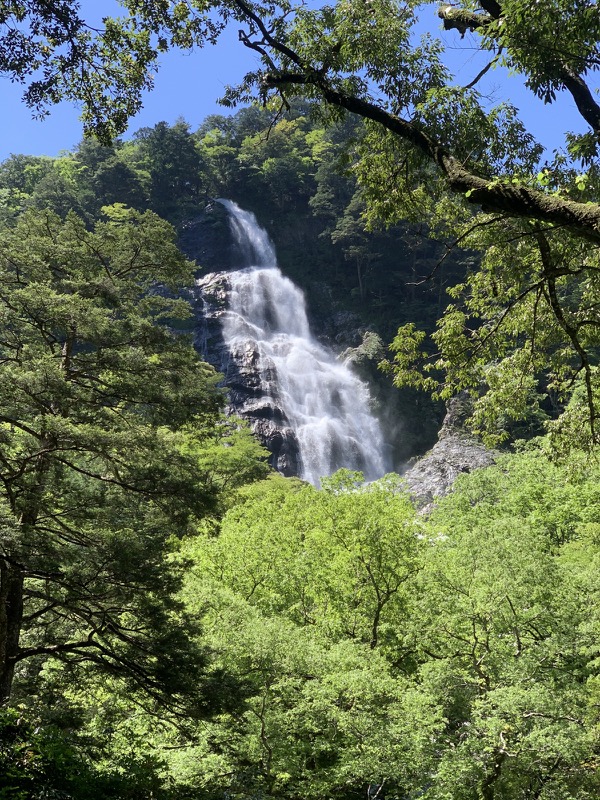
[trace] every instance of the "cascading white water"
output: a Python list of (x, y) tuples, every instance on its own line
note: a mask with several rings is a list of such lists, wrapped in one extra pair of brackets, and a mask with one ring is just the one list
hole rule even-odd
[(249, 344), (258, 354), (257, 368), (264, 377), (263, 383), (266, 392), (276, 396), (277, 405), (283, 410), (297, 438), (301, 463), (300, 477), (316, 485), (321, 478), (342, 467), (362, 471), (368, 481), (381, 477), (387, 470), (384, 442), (379, 423), (369, 410), (370, 399), (367, 387), (345, 365), (336, 360), (334, 353), (322, 346), (311, 336), (303, 294), (277, 267), (274, 249), (265, 231), (259, 227), (253, 214), (244, 211), (231, 201), (220, 200), (229, 212), (233, 234), (246, 262), (245, 268), (227, 274), (231, 288), (228, 311), (222, 317), (223, 336), (230, 352), (235, 353)]

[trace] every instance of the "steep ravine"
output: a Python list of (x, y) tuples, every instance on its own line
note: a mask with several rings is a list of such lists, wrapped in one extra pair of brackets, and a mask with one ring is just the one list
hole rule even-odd
[(319, 343), (311, 333), (303, 293), (278, 269), (275, 253), (267, 234), (257, 223), (255, 217), (229, 201), (220, 201), (228, 210), (236, 258), (235, 269), (198, 278), (197, 297), (202, 310), (201, 346), (220, 360), (218, 365), (231, 389), (231, 409), (248, 420), (272, 453), (272, 464), (285, 474), (295, 474), (316, 485), (322, 477), (342, 467), (362, 471), (368, 480), (376, 479), (392, 468), (388, 447), (378, 420), (372, 412), (368, 387), (328, 348)]
[[(180, 244), (186, 254), (212, 271), (200, 270), (196, 298), (196, 343), (199, 350), (224, 375), (230, 398), (230, 410), (248, 419), (259, 438), (271, 453), (271, 464), (287, 476), (302, 474), (303, 467), (298, 438), (291, 420), (279, 401), (275, 364), (270, 375), (255, 337), (237, 341), (233, 352), (223, 338), (223, 322), (230, 305), (235, 267), (256, 259), (246, 254), (232, 235), (226, 209), (216, 202), (203, 213), (181, 227)], [(309, 317), (310, 322), (335, 349), (351, 359), (354, 368), (368, 384), (383, 425), (383, 464), (372, 470), (359, 458), (344, 466), (365, 470), (371, 477), (390, 469), (404, 473), (410, 488), (420, 505), (426, 507), (436, 498), (445, 494), (458, 474), (491, 463), (493, 455), (466, 433), (460, 422), (461, 414), (451, 408), (439, 433), (439, 440), (435, 442), (435, 433), (440, 427), (438, 413), (426, 397), (394, 389), (387, 378), (376, 369), (376, 362), (381, 353), (373, 344), (373, 335), (365, 330), (356, 314), (345, 309), (340, 299), (331, 296), (331, 311), (324, 320)], [(341, 465), (333, 459), (328, 472)], [(329, 289), (324, 283), (320, 290), (327, 295)], [(425, 458), (415, 460), (425, 452)], [(282, 310), (283, 316), (291, 312)]]

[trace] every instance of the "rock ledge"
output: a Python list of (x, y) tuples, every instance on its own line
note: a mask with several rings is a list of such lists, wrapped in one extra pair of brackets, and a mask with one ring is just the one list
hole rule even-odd
[(403, 475), (412, 496), (423, 513), (429, 512), (436, 500), (448, 494), (456, 478), (461, 474), (492, 465), (496, 460), (498, 453), (485, 447), (480, 441), (466, 431), (464, 424), (471, 407), (469, 399), (462, 394), (448, 402), (447, 413), (438, 437), (438, 441), (429, 452), (415, 462)]

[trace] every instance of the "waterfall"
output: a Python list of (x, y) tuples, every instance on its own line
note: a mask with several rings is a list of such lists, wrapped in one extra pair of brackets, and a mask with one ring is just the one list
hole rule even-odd
[(380, 477), (388, 470), (384, 441), (379, 423), (370, 411), (370, 398), (367, 386), (357, 378), (345, 364), (339, 362), (332, 351), (321, 345), (311, 336), (303, 293), (277, 268), (275, 252), (266, 232), (257, 224), (254, 215), (241, 209), (231, 201), (220, 200), (229, 212), (232, 233), (244, 261), (241, 269), (228, 273), (229, 305), (221, 320), (224, 341), (231, 354), (250, 348), (257, 354), (256, 367), (261, 377), (261, 389), (273, 404), (282, 410), (299, 443), (300, 477), (318, 486), (319, 479), (342, 467), (362, 471), (369, 481)]

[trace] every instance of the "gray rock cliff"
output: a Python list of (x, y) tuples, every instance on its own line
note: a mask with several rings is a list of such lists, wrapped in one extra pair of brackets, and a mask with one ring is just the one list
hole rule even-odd
[(492, 465), (496, 460), (497, 452), (487, 448), (465, 429), (465, 420), (470, 415), (471, 403), (465, 395), (459, 395), (448, 402), (446, 415), (436, 443), (431, 450), (418, 460), (405, 472), (403, 476), (411, 493), (421, 510), (425, 513), (431, 509), (436, 500), (449, 493), (456, 478), (461, 474)]
[(226, 411), (246, 420), (263, 445), (271, 454), (268, 463), (287, 477), (299, 474), (299, 452), (297, 439), (278, 401), (278, 393), (274, 371), (263, 370), (261, 375), (258, 369), (259, 354), (251, 341), (245, 342), (232, 351), (224, 343), (221, 326), (221, 319), (227, 307), (230, 286), (227, 272), (214, 272), (198, 279), (195, 292), (196, 320), (195, 344), (198, 351), (225, 377), (223, 382), (229, 392), (229, 401)]

